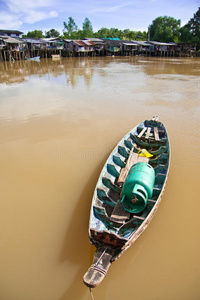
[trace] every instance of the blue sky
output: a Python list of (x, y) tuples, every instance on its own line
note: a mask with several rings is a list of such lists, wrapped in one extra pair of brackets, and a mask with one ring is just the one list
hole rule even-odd
[(63, 27), (63, 21), (67, 22), (69, 17), (73, 18), (80, 29), (82, 29), (82, 25), (86, 17), (88, 17), (92, 24), (94, 32), (102, 27), (124, 29), (128, 28), (132, 30), (146, 30), (155, 18), (166, 15), (177, 19), (181, 19), (181, 25), (183, 25), (189, 21), (197, 10), (200, 5), (200, 0), (78, 0), (74, 1), (64, 0), (0, 0), (0, 29), (17, 29), (25, 33), (36, 29), (44, 32), (53, 28), (62, 33)]

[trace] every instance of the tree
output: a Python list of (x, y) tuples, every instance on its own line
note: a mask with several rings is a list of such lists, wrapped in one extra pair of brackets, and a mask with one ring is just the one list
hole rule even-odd
[(93, 30), (92, 25), (89, 19), (88, 18), (84, 18), (86, 19), (84, 20), (82, 30), (83, 28), (82, 33), (82, 38), (93, 37)]
[(165, 16), (163, 17), (159, 17), (154, 20), (150, 26), (150, 39), (155, 41), (164, 42), (176, 42), (178, 41), (178, 37), (180, 33), (181, 19), (177, 20), (172, 17)]
[(144, 32), (138, 31), (132, 31), (129, 29), (120, 30), (116, 28), (110, 28), (110, 29), (102, 27), (98, 32), (94, 33), (94, 36), (98, 38), (117, 38), (125, 40), (146, 40), (147, 38), (147, 33), (145, 30)]
[(103, 27), (99, 30), (97, 30), (99, 31), (95, 33), (95, 37), (100, 38), (106, 38), (110, 37), (110, 30), (107, 28)]
[(199, 7), (197, 12), (195, 13), (193, 18), (191, 18), (189, 22), (184, 26), (181, 29), (181, 34), (180, 41), (182, 42), (186, 42), (198, 44), (197, 45), (198, 50), (200, 47), (200, 7)]
[(43, 38), (44, 36), (42, 30), (33, 30), (35, 31), (30, 31), (26, 34), (28, 35), (23, 35), (23, 37), (36, 38)]
[(50, 31), (45, 32), (45, 37), (48, 38), (55, 37), (59, 37), (60, 35), (60, 34), (57, 30), (53, 29), (48, 30)]
[[(63, 34), (64, 32), (64, 37), (70, 38), (72, 39), (76, 38), (76, 33), (78, 29), (78, 27), (75, 22), (73, 18), (71, 17), (69, 17), (68, 22), (69, 23), (63, 22), (64, 27)], [(67, 31), (64, 30), (66, 29)]]

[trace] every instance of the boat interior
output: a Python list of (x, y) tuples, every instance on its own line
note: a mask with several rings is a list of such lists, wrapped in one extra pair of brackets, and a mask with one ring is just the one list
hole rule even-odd
[[(108, 161), (105, 167), (105, 171), (98, 185), (97, 185), (95, 202), (93, 206), (93, 211), (94, 215), (98, 221), (96, 224), (96, 228), (91, 228), (91, 243), (109, 244), (114, 247), (125, 244), (146, 219), (154, 207), (158, 200), (162, 191), (167, 175), (169, 160), (169, 147), (166, 132), (163, 125), (155, 120), (151, 120), (140, 124), (135, 131), (126, 136), (118, 146), (116, 153), (112, 154), (112, 159)], [(141, 161), (146, 162), (152, 166), (155, 172), (155, 180), (152, 197), (147, 200), (145, 209), (138, 213), (132, 213), (123, 208), (121, 198), (122, 200), (122, 189), (123, 185), (131, 166), (136, 163)], [(144, 148), (153, 156), (149, 158), (139, 155), (140, 151)], [(104, 226), (101, 226), (102, 222)]]

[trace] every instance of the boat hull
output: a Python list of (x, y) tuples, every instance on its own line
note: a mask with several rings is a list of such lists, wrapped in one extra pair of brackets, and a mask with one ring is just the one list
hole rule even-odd
[[(147, 227), (153, 218), (160, 204), (168, 176), (170, 161), (170, 150), (169, 139), (164, 125), (154, 118), (150, 121), (146, 120), (140, 123), (126, 135), (122, 139), (116, 146), (107, 160), (102, 170), (95, 189), (92, 201), (89, 224), (89, 234), (90, 242), (96, 246), (98, 253), (101, 248), (102, 258), (107, 254), (107, 265), (104, 264), (104, 273), (102, 273), (101, 266), (98, 272), (98, 266), (102, 264), (101, 258), (98, 262), (94, 261), (92, 266), (84, 276), (84, 283), (90, 287), (95, 287), (102, 281), (111, 263), (117, 259), (131, 246)], [(147, 199), (147, 204), (145, 208), (140, 214), (128, 213), (123, 208), (121, 204), (122, 194), (122, 188), (131, 167), (134, 163), (146, 161), (155, 169), (155, 181), (152, 199)], [(151, 158), (138, 155), (142, 149), (151, 154)], [(93, 280), (98, 273), (101, 273), (101, 280)]]

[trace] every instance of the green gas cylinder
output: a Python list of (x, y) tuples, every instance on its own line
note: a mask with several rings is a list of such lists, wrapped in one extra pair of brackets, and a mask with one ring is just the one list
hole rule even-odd
[(146, 207), (147, 199), (152, 197), (154, 184), (155, 180), (155, 172), (153, 168), (150, 164), (143, 162), (138, 162), (132, 166), (124, 183), (122, 190), (122, 196), (123, 196), (121, 201), (124, 208), (128, 211), (132, 213), (138, 213), (142, 211)]

